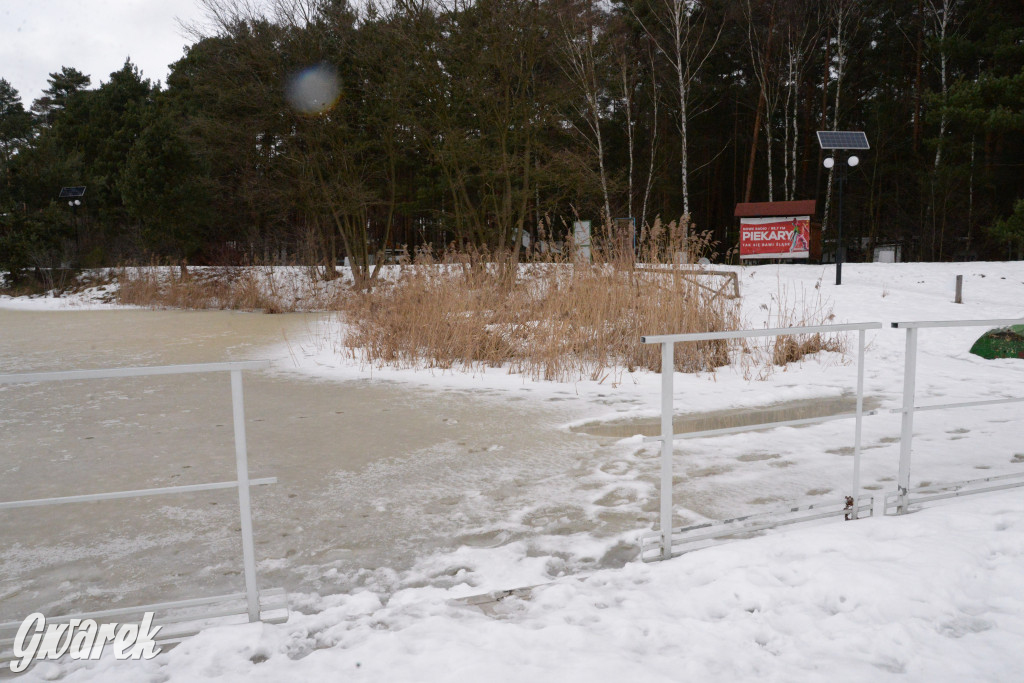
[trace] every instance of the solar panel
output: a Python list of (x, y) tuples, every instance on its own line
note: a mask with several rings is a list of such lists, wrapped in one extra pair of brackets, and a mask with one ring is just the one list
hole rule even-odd
[(870, 149), (865, 132), (860, 131), (817, 131), (817, 135), (820, 147), (823, 149), (836, 149), (845, 150)]
[(60, 190), (59, 198), (74, 198), (83, 197), (86, 190), (86, 186), (77, 186), (73, 187), (65, 187)]

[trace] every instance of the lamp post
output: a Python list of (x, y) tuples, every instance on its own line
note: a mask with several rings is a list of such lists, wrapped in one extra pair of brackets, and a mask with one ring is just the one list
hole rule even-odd
[[(859, 164), (859, 158), (855, 155), (850, 155), (846, 160), (845, 164), (841, 163), (836, 167), (835, 154), (824, 159), (823, 163), (824, 167), (831, 170), (835, 168), (836, 179), (838, 183), (838, 205), (836, 259), (836, 285), (842, 285), (842, 265), (844, 248), (842, 230), (843, 189), (848, 167), (852, 168)], [(836, 153), (843, 150), (835, 150)]]
[(870, 149), (866, 134), (862, 131), (836, 131), (817, 131), (818, 143), (822, 150), (831, 151), (832, 155), (824, 159), (825, 168), (835, 170), (839, 186), (836, 258), (836, 285), (841, 285), (841, 269), (843, 256), (842, 213), (843, 188), (847, 170), (858, 165), (860, 160), (856, 155), (847, 156), (845, 164), (840, 164), (836, 168), (836, 158), (840, 155), (844, 155), (849, 150), (866, 150)]
[(77, 210), (82, 204), (82, 199), (86, 191), (86, 186), (70, 186), (62, 188), (59, 194), (59, 199), (66, 199), (72, 211), (72, 218), (75, 231), (76, 245), (76, 249), (80, 254), (81, 250), (81, 244), (79, 224), (77, 217)]
[(76, 250), (81, 251), (79, 224), (77, 218), (77, 210), (81, 203), (80, 198), (67, 201), (72, 210), (73, 223), (75, 231), (76, 243), (75, 241)]

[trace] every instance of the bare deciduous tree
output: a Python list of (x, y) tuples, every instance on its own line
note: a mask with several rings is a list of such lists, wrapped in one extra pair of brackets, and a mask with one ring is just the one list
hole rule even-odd
[(562, 68), (581, 99), (574, 107), (577, 112), (577, 119), (583, 122), (582, 126), (574, 121), (574, 126), (596, 157), (603, 200), (603, 222), (609, 222), (612, 217), (610, 206), (602, 126), (601, 83), (604, 79), (598, 77), (599, 59), (597, 53), (599, 36), (593, 3), (588, 0), (579, 8), (570, 7), (570, 11), (562, 17)]
[[(676, 78), (680, 139), (680, 187), (684, 214), (688, 224), (690, 215), (689, 188), (688, 133), (688, 109), (690, 88), (696, 76), (716, 47), (724, 26), (720, 24), (709, 31), (709, 15), (705, 6), (698, 0), (662, 0), (651, 3), (653, 22), (635, 13), (635, 17), (660, 52), (670, 64)], [(706, 33), (715, 33), (710, 39)]]

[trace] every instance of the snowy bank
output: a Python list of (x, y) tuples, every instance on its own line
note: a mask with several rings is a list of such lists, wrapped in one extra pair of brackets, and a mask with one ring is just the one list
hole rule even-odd
[[(897, 518), (873, 519), (787, 532), (715, 548), (654, 565), (631, 564), (619, 570), (603, 570), (581, 579), (566, 578), (534, 589), (527, 599), (509, 597), (483, 610), (451, 600), (463, 591), (422, 588), (404, 590), (385, 598), (367, 592), (314, 602), (315, 614), (294, 614), (286, 626), (253, 625), (209, 629), (149, 663), (94, 661), (66, 676), (68, 681), (140, 682), (257, 681), (501, 681), (616, 682), (640, 677), (650, 681), (736, 680), (820, 681), (909, 680), (921, 681), (1014, 681), (1024, 666), (1024, 652), (1018, 647), (1024, 632), (1024, 502), (1019, 493), (1001, 493)], [(62, 663), (39, 665), (25, 680), (45, 680), (63, 672)]]

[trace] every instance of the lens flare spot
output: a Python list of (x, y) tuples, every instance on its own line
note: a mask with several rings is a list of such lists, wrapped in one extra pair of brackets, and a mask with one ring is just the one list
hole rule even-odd
[(331, 109), (337, 102), (340, 96), (340, 83), (336, 70), (328, 64), (319, 64), (303, 70), (293, 75), (289, 80), (285, 92), (287, 101), (298, 112), (309, 115), (321, 114)]

